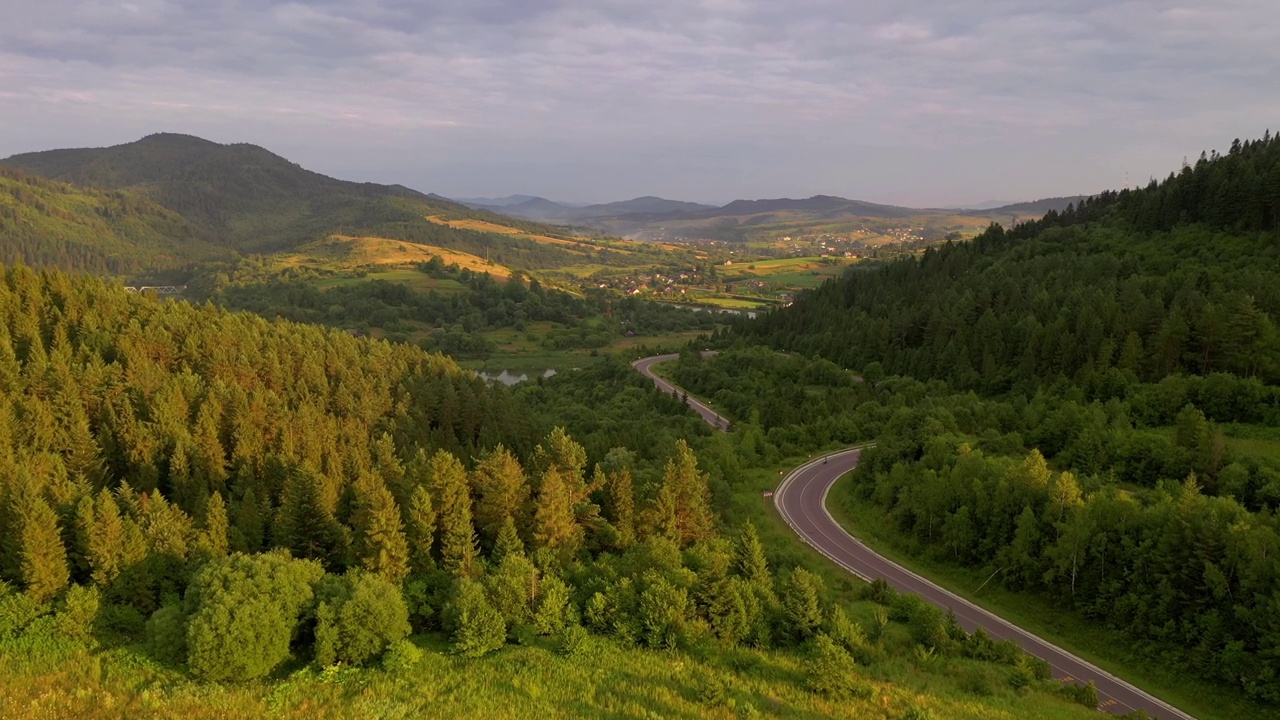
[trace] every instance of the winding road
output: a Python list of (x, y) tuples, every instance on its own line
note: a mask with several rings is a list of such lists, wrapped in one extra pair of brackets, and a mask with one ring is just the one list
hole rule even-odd
[[(1096, 666), (1010, 623), (919, 575), (879, 555), (852, 536), (832, 517), (826, 506), (826, 498), (834, 482), (857, 466), (863, 447), (853, 447), (813, 459), (787, 475), (773, 494), (773, 501), (780, 514), (798, 536), (833, 562), (866, 581), (882, 579), (898, 591), (916, 594), (940, 608), (953, 612), (960, 625), (970, 632), (982, 627), (993, 638), (1012, 640), (1029, 653), (1049, 663), (1056, 678), (1070, 682), (1086, 683), (1092, 679), (1097, 689), (1100, 709), (1117, 714), (1142, 710), (1154, 718), (1189, 720), (1193, 717)], [(645, 358), (632, 363), (634, 367), (664, 392), (677, 394), (683, 391), (652, 373), (651, 365), (678, 358), (674, 353)], [(688, 404), (714, 427), (726, 430), (727, 422), (702, 402), (689, 395)]]

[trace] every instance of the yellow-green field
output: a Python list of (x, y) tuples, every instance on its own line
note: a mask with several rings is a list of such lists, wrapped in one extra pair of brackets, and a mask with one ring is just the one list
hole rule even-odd
[(474, 255), (446, 248), (376, 237), (358, 237), (335, 235), (299, 247), (292, 253), (278, 257), (283, 267), (309, 267), (335, 269), (351, 269), (376, 265), (407, 266), (439, 257), (446, 265), (453, 264), (477, 272), (487, 272), (496, 278), (506, 279), (512, 272), (504, 266)]

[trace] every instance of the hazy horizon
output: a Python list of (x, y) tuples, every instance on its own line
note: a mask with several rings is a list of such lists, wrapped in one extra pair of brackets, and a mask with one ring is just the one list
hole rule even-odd
[(1203, 150), (1226, 150), (1232, 139), (1260, 137), (1280, 111), (1280, 97), (1259, 92), (1280, 62), (1280, 6), (1259, 0), (1237, 0), (1194, 9), (1161, 2), (873, 2), (857, 4), (810, 0), (779, 5), (758, 0), (709, 0), (700, 4), (489, 0), (467, 4), (389, 0), (314, 3), (278, 2), (213, 8), (186, 0), (137, 0), (113, 6), (64, 0), (32, 5), (2, 0), (8, 6), (0, 40), (0, 156), (55, 148), (115, 145), (161, 131), (260, 145), (312, 170), (349, 180), (395, 183), (449, 197), (533, 195), (564, 202), (607, 202), (648, 195), (713, 204), (739, 199), (829, 195), (911, 207), (955, 207), (1095, 192), (1163, 177)]

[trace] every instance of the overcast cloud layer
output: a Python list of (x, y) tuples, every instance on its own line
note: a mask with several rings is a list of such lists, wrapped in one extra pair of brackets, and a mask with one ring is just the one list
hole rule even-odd
[(255, 142), (319, 172), (348, 179), (388, 182), (453, 196), (531, 193), (569, 201), (606, 201), (646, 194), (709, 202), (824, 193), (882, 202), (934, 206), (1090, 192), (1165, 175), (1184, 158), (1280, 126), (1280, 4), (1274, 0), (1219, 0), (1188, 3), (1026, 0), (687, 0), (324, 0), (304, 3), (263, 0), (0, 0), (0, 155), (59, 147), (118, 144), (158, 131), (185, 132), (222, 142)]

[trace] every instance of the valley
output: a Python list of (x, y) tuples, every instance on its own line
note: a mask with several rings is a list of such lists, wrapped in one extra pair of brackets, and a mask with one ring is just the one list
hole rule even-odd
[[(348, 183), (308, 172), (262, 149), (163, 134), (117, 148), (19, 156), (5, 175), (0, 338), (0, 527), (11, 540), (0, 545), (0, 663), (13, 679), (0, 701), (29, 708), (39, 687), (60, 687), (60, 708), (96, 716), (69, 688), (92, 685), (135, 715), (244, 716), (549, 713), (638, 715), (648, 706), (688, 715), (1070, 718), (1096, 713), (1233, 720), (1269, 712), (1275, 703), (1268, 606), (1275, 594), (1279, 351), (1273, 237), (1277, 212), (1265, 186), (1192, 192), (1227, 172), (1276, 173), (1279, 142), (1254, 141), (1144, 189), (968, 212), (898, 208), (825, 196), (707, 206), (645, 198), (586, 210), (567, 228), (392, 186)], [(661, 393), (629, 365), (636, 364), (684, 391)], [(125, 291), (123, 284), (182, 286), (181, 295)], [(408, 692), (430, 675), (454, 690)], [(977, 604), (1054, 643), (1033, 641)], [(831, 542), (839, 523), (861, 539)]]

